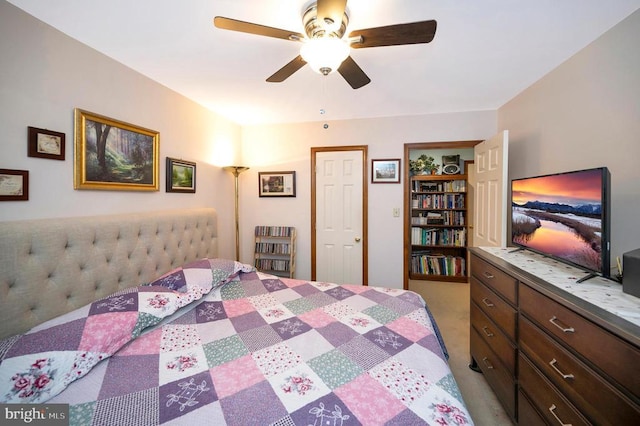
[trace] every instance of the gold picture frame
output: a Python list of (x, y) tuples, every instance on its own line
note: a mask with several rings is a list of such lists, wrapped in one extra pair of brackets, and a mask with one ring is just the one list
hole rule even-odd
[(74, 112), (75, 128), (74, 137), (74, 189), (142, 191), (159, 191), (159, 132), (141, 127), (76, 108)]

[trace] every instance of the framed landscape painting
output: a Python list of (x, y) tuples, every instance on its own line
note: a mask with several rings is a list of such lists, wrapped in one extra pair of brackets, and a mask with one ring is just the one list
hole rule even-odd
[(79, 109), (75, 109), (74, 189), (153, 191), (159, 191), (159, 132), (130, 124)]
[(166, 192), (171, 192), (196, 193), (196, 163), (168, 157), (166, 159)]
[(372, 161), (372, 168), (371, 183), (400, 183), (400, 159), (377, 159)]

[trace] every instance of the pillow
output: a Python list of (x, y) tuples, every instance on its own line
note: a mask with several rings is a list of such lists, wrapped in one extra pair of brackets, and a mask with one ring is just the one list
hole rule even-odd
[(0, 342), (0, 403), (41, 403), (60, 393), (72, 382), (85, 375), (100, 361), (111, 356), (123, 346), (140, 335), (143, 330), (156, 324), (166, 317), (234, 278), (241, 271), (250, 272), (254, 267), (223, 259), (202, 259), (184, 265), (165, 274), (149, 284), (121, 291), (40, 325), (22, 335), (12, 337)]

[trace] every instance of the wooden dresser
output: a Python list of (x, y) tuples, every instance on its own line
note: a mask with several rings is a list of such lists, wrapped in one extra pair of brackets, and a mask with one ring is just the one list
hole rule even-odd
[(640, 299), (621, 293), (621, 285), (599, 278), (576, 284), (577, 279), (585, 275), (582, 271), (530, 252), (513, 253), (514, 249), (472, 248), (471, 253), (471, 317), (470, 344), (472, 361), (470, 368), (480, 370), (515, 423), (525, 425), (629, 425), (640, 424)]

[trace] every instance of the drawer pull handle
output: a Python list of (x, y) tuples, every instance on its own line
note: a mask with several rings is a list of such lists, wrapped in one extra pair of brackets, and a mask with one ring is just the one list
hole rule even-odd
[(487, 307), (494, 307), (494, 305), (489, 299), (485, 298), (483, 298), (482, 301)]
[(572, 327), (564, 327), (561, 325), (557, 323), (558, 318), (555, 316), (554, 316), (548, 321), (550, 322), (555, 326), (565, 333), (569, 333), (570, 332), (572, 333), (576, 330)]
[(494, 277), (494, 275), (486, 271), (483, 272), (484, 277), (488, 278), (489, 279), (493, 279)]
[(482, 360), (485, 365), (488, 369), (494, 369), (494, 367), (489, 361), (487, 357), (484, 357)]
[(561, 426), (572, 426), (572, 424), (567, 424), (562, 421), (556, 414), (555, 411), (557, 407), (556, 408), (555, 404), (552, 404), (548, 409), (553, 416), (558, 422)]
[(557, 360), (554, 358), (553, 360), (549, 362), (549, 365), (564, 379), (573, 379), (575, 375), (571, 374), (565, 374), (559, 370), (560, 369), (556, 367)]
[(492, 337), (495, 335), (492, 332), (488, 331), (488, 326), (485, 326), (481, 328), (487, 337)]

